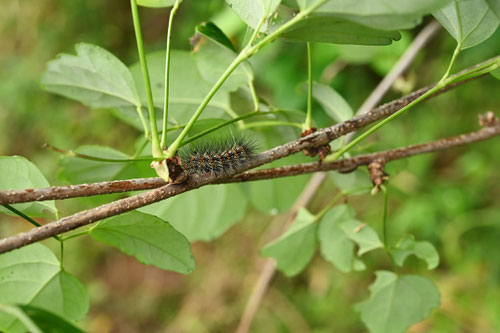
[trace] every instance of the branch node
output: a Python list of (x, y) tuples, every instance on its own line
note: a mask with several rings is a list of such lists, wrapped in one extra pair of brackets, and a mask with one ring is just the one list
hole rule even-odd
[[(319, 155), (319, 157), (321, 161), (329, 154), (331, 150), (331, 147), (328, 142), (327, 144), (322, 145), (318, 146), (313, 146), (303, 149), (304, 155), (312, 157)], [(305, 137), (317, 131), (317, 128), (313, 127), (311, 128), (303, 131), (300, 136)]]
[(368, 169), (370, 173), (370, 178), (374, 186), (374, 188), (372, 191), (372, 196), (380, 191), (380, 186), (384, 184), (385, 182), (389, 180), (389, 176), (385, 171), (384, 169), (386, 161), (384, 159), (380, 158), (375, 160), (368, 165)]
[(489, 111), (482, 115), (480, 115), (478, 116), (479, 120), (479, 125), (482, 127), (491, 127), (495, 126), (500, 125), (500, 121), (498, 117), (495, 117), (494, 113), (490, 111)]

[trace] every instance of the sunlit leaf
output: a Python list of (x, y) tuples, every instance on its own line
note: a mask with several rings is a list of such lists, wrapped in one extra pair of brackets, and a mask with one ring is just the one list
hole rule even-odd
[(340, 224), (354, 218), (354, 213), (351, 207), (346, 205), (338, 205), (325, 214), (319, 225), (318, 236), (320, 243), (320, 247), (321, 253), (324, 258), (332, 263), (342, 272), (349, 272), (353, 270), (359, 271), (365, 269), (365, 264), (358, 258), (354, 255), (355, 244), (340, 227)]
[[(0, 156), (0, 190), (25, 189), (50, 187), (50, 185), (39, 169), (31, 162), (25, 158), (20, 156)], [(55, 202), (51, 199), (50, 201), (16, 204), (12, 206), (30, 216), (47, 216), (47, 210), (55, 214), (56, 210)], [(0, 206), (0, 211), (9, 214), (13, 213)]]
[[(18, 304), (35, 306), (54, 313), (72, 321), (82, 320), (89, 308), (89, 298), (84, 286), (73, 276), (65, 271), (61, 270), (60, 263), (52, 252), (46, 247), (40, 244), (34, 244), (0, 255), (0, 303), (7, 304)], [(18, 332), (26, 331), (17, 319), (0, 312), (0, 327), (1, 331)]]
[(277, 239), (263, 248), (261, 253), (265, 257), (273, 257), (277, 262), (277, 267), (288, 276), (292, 276), (301, 272), (306, 266), (314, 255), (318, 242), (317, 233), (317, 225), (315, 217), (305, 209), (303, 207), (297, 214), (295, 220), (288, 230)]
[(461, 45), (461, 49), (472, 47), (482, 42), (490, 37), (495, 31), (500, 23), (500, 1), (496, 0), (455, 0), (439, 10), (432, 13), (443, 26)]
[(313, 96), (315, 100), (319, 102), (328, 115), (333, 118), (337, 122), (341, 122), (350, 119), (353, 115), (353, 111), (349, 104), (345, 100), (339, 93), (329, 86), (324, 84), (318, 83), (313, 83)]
[(414, 255), (420, 259), (427, 261), (428, 269), (433, 269), (437, 267), (439, 263), (439, 255), (436, 250), (434, 246), (429, 242), (425, 241), (415, 241), (414, 235), (407, 235), (398, 242), (394, 248), (389, 251), (396, 264), (403, 267), (405, 261), (409, 255)]
[(92, 44), (80, 43), (75, 46), (77, 55), (62, 54), (54, 60), (48, 63), (46, 71), (42, 74), (41, 81), (42, 85), (46, 90), (77, 100), (90, 107), (97, 108), (105, 108), (131, 106), (136, 106), (140, 104), (136, 88), (129, 69), (117, 58), (107, 50)]
[[(196, 63), (200, 73), (205, 80), (211, 84), (215, 84), (225, 71), (235, 59), (237, 55), (230, 41), (218, 27), (209, 22), (202, 25), (197, 26), (197, 31), (203, 31), (203, 37), (200, 36), (194, 46), (193, 57)], [(249, 77), (253, 77), (252, 68), (248, 62), (243, 62), (232, 72), (221, 87), (221, 89), (229, 91), (234, 91), (248, 82)]]
[[(282, 0), (225, 0), (228, 4), (240, 17), (245, 23), (254, 29), (256, 29), (261, 19), (269, 17), (276, 9)], [(266, 30), (266, 25), (264, 24), (261, 28), (261, 30)]]
[(439, 292), (433, 283), (425, 277), (414, 275), (399, 276), (394, 273), (386, 271), (377, 271), (375, 283), (371, 285), (370, 290), (371, 294), (369, 299), (356, 305), (356, 310), (361, 313), (361, 319), (372, 333), (402, 333), (410, 326), (428, 317), (431, 311), (439, 306), (440, 302), (440, 297)]
[(12, 316), (17, 318), (30, 333), (83, 333), (83, 331), (65, 319), (53, 313), (38, 307), (26, 305), (21, 305), (17, 306), (13, 305), (6, 305), (0, 304), (0, 312), (4, 312)]
[[(316, 13), (328, 14), (367, 26), (378, 29), (387, 30), (409, 29), (417, 25), (421, 22), (423, 16), (446, 5), (451, 0), (429, 0), (411, 1), (389, 0), (360, 0), (356, 1), (346, 0), (329, 0), (313, 12)], [(301, 9), (309, 8), (319, 0), (297, 0)]]
[(397, 31), (388, 31), (380, 30), (361, 25), (341, 18), (324, 15), (315, 15), (307, 18), (287, 29), (283, 35), (284, 38), (294, 40), (313, 42), (340, 44), (373, 45), (388, 45), (395, 41), (399, 40), (401, 36)]
[[(59, 177), (64, 179), (73, 184), (113, 180), (118, 173), (127, 165), (127, 162), (107, 162), (90, 160), (74, 157), (62, 156), (60, 163), (62, 168), (59, 173)], [(73, 150), (77, 153), (110, 160), (129, 160), (131, 157), (121, 152), (109, 147), (93, 145), (85, 145)]]
[[(170, 85), (169, 110), (169, 120), (176, 124), (186, 123), (191, 117), (203, 100), (211, 88), (212, 85), (202, 77), (190, 52), (177, 50), (171, 50), (171, 57)], [(158, 108), (157, 117), (158, 123), (161, 124), (164, 99), (164, 95), (165, 51), (160, 51), (146, 55), (147, 59), (155, 108)], [(229, 92), (220, 89), (211, 100), (201, 116), (201, 118), (219, 118), (224, 117), (230, 108)], [(130, 66), (130, 70), (136, 83), (140, 98), (146, 106), (146, 96), (140, 64), (137, 63)], [(124, 117), (130, 118), (129, 122), (139, 122), (135, 109), (130, 108), (118, 108)]]
[(205, 22), (196, 26), (196, 31), (210, 39), (216, 42), (234, 52), (237, 52), (234, 46), (230, 40), (214, 23), (210, 22)]
[(181, 233), (191, 241), (198, 240), (211, 240), (219, 236), (235, 223), (241, 220), (245, 214), (247, 201), (239, 185), (233, 184), (231, 185), (219, 185), (202, 187), (196, 190), (187, 192), (158, 203), (141, 208), (140, 211), (155, 215), (164, 220), (168, 221)]
[(194, 269), (194, 260), (190, 249), (190, 245), (186, 238), (172, 227), (169, 223), (154, 216), (134, 211), (111, 218), (107, 219), (97, 225), (90, 233), (90, 235), (100, 241), (117, 247), (127, 254), (132, 255), (144, 264), (152, 265), (166, 270), (170, 270), (186, 274), (191, 273)]
[(339, 225), (348, 238), (354, 241), (359, 247), (358, 251), (358, 255), (360, 256), (365, 253), (373, 250), (378, 248), (382, 248), (383, 244), (380, 240), (375, 230), (368, 225), (359, 221), (354, 219), (349, 220), (345, 221)]

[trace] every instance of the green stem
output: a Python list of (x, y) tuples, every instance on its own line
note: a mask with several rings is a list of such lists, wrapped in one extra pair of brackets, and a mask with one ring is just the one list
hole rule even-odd
[(248, 47), (251, 47), (253, 43), (257, 37), (260, 31), (260, 30), (266, 19), (267, 18), (263, 16), (259, 21), (257, 26), (247, 44)]
[(164, 105), (162, 134), (160, 146), (164, 148), (166, 144), (167, 136), (168, 111), (169, 93), (169, 87), (170, 65), (170, 54), (171, 36), (171, 32), (173, 20), (179, 6), (180, 0), (176, 0), (176, 1), (170, 12), (170, 16), (168, 25), (167, 34), (166, 54), (165, 63), (165, 80), (164, 87), (165, 85), (164, 98)]
[(228, 120), (224, 122), (211, 127), (203, 131), (198, 133), (187, 139), (182, 142), (180, 146), (181, 147), (190, 143), (216, 130), (226, 126), (232, 123), (257, 115), (262, 114), (258, 111), (253, 111), (238, 117)]
[(455, 63), (457, 57), (460, 52), (462, 44), (460, 43), (462, 42), (458, 42), (451, 59), (448, 67), (445, 73), (441, 79), (439, 83), (443, 82), (443, 83), (447, 80), (450, 75), (452, 69)]
[(60, 247), (60, 269), (63, 270), (64, 254), (64, 241), (63, 239), (59, 239)]
[(497, 62), (492, 64), (491, 63), (484, 67), (475, 69), (465, 73), (456, 78), (450, 79), (448, 83), (448, 85), (456, 82), (468, 80), (468, 79), (483, 75), (488, 73), (500, 67), (500, 57)]
[(178, 149), (181, 145), (181, 143), (187, 134), (210, 101), (211, 99), (229, 76), (240, 63), (246, 59), (246, 56), (242, 51), (235, 59), (222, 75), (211, 89), (198, 108), (183, 130), (167, 150), (165, 154), (165, 158), (172, 158), (175, 154)]
[(254, 111), (260, 111), (259, 99), (255, 89), (253, 76), (249, 77), (249, 84), (248, 82), (249, 87), (253, 102), (254, 102)]
[[(3, 206), (10, 211), (24, 219), (36, 227), (41, 227), (42, 225), (27, 215), (8, 204), (4, 204)], [(57, 236), (51, 236), (55, 239), (59, 241), (61, 239)]]
[(81, 232), (75, 233), (71, 235), (66, 237), (63, 240), (65, 241), (74, 238), (89, 234), (92, 230), (99, 226), (105, 220), (102, 220), (97, 223), (89, 228)]
[(162, 151), (160, 145), (157, 126), (153, 99), (147, 62), (145, 55), (143, 42), (137, 3), (136, 0), (130, 0), (131, 4), (133, 23), (136, 37), (137, 45), (139, 56), (145, 87), (147, 97), (149, 116), (151, 130), (152, 142), (152, 153), (153, 157), (157, 158), (162, 157)]
[(442, 88), (436, 86), (431, 89), (413, 101), (390, 116), (381, 121), (371, 128), (349, 143), (334, 154), (333, 153), (332, 161), (337, 159), (352, 148), (362, 141), (377, 130), (383, 126), (408, 110), (412, 107), (436, 92)]
[(147, 161), (151, 161), (151, 158), (142, 158), (120, 159), (111, 159), (98, 157), (79, 153), (74, 152), (73, 150), (69, 150), (67, 151), (54, 147), (50, 145), (46, 144), (45, 147), (58, 153), (66, 156), (69, 157), (79, 158), (89, 160), (101, 162), (112, 162), (121, 163), (126, 162)]
[[(404, 113), (417, 104), (424, 100), (429, 96), (446, 87), (454, 83), (464, 81), (490, 72), (500, 66), (500, 56), (491, 61), (451, 79), (440, 80), (437, 85), (413, 101), (390, 116), (381, 121), (334, 154), (331, 160), (335, 160), (351, 149), (377, 130), (400, 115)], [(447, 74), (445, 72), (444, 78)]]
[(371, 186), (363, 186), (365, 187), (361, 187), (343, 191), (340, 192), (336, 195), (334, 197), (328, 205), (323, 208), (320, 212), (315, 215), (315, 219), (316, 221), (321, 220), (326, 213), (332, 208), (338, 200), (345, 196), (347, 196), (353, 194), (357, 192), (364, 191), (368, 190), (372, 188)]
[(304, 125), (303, 126), (303, 131), (308, 130), (312, 128), (312, 93), (313, 89), (312, 78), (312, 68), (311, 49), (311, 45), (308, 41), (307, 44), (307, 49), (308, 71), (308, 92), (307, 109), (307, 113)]
[(381, 188), (383, 192), (384, 196), (383, 212), (382, 227), (383, 238), (384, 248), (388, 249), (387, 227), (387, 214), (388, 196), (388, 192), (385, 186), (381, 184)]
[(286, 126), (295, 127), (301, 129), (302, 129), (302, 124), (294, 122), (279, 121), (275, 121), (269, 120), (271, 121), (263, 121), (248, 123), (243, 126), (243, 129), (253, 128), (255, 127), (276, 126)]
[(339, 193), (335, 195), (333, 199), (328, 203), (328, 205), (323, 208), (320, 212), (315, 215), (315, 221), (317, 221), (321, 220), (324, 216), (336, 203), (339, 200), (344, 196), (344, 193), (343, 192), (339, 192)]
[(67, 241), (67, 240), (81, 236), (86, 235), (91, 231), (91, 228), (88, 229), (84, 231), (73, 234), (68, 236), (63, 239), (63, 241)]
[(300, 12), (293, 18), (282, 25), (271, 34), (267, 36), (257, 44), (252, 46), (253, 42), (257, 36), (261, 25), (265, 18), (262, 19), (249, 42), (242, 50), (224, 72), (211, 89), (198, 108), (186, 126), (176, 139), (164, 154), (168, 158), (173, 157), (187, 134), (210, 101), (215, 94), (229, 76), (237, 67), (240, 63), (249, 58), (264, 46), (270, 43), (274, 40), (287, 29), (301, 20), (321, 5), (327, 1), (325, 0), (319, 0), (317, 3), (305, 10)]
[(146, 120), (142, 111), (142, 107), (141, 105), (137, 105), (136, 108), (139, 118), (143, 127), (144, 133), (145, 138), (149, 140), (151, 139), (151, 137), (148, 126)]
[(8, 204), (4, 204), (3, 206), (15, 214), (21, 217), (33, 225), (37, 227), (40, 227), (43, 226), (28, 216), (23, 213), (12, 206)]

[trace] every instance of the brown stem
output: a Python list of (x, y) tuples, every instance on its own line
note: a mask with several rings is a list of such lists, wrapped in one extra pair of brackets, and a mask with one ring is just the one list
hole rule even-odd
[[(384, 118), (396, 112), (432, 88), (433, 84), (403, 97), (378, 107), (367, 113), (356, 116), (349, 120), (318, 131), (292, 142), (274, 148), (259, 154), (247, 165), (245, 169), (250, 169), (273, 161), (301, 151), (305, 148), (324, 145), (343, 135), (353, 132), (367, 125)], [(58, 200), (72, 198), (150, 189), (164, 186), (165, 182), (160, 178), (145, 178), (141, 179), (124, 180), (108, 182), (44, 188), (0, 191), (0, 205), (35, 201)], [(462, 81), (443, 89), (428, 98), (433, 97), (462, 84), (467, 81)]]
[[(183, 184), (176, 185), (168, 184), (156, 189), (94, 208), (89, 210), (83, 211), (37, 228), (5, 238), (0, 240), (0, 254), (83, 226), (97, 221), (142, 207), (208, 184), (227, 182), (233, 182), (233, 179), (219, 179), (215, 176), (193, 178)], [(451, 138), (443, 139), (423, 144), (395, 149), (379, 153), (363, 155), (349, 159), (326, 163), (317, 162), (264, 170), (258, 170), (246, 172), (236, 177), (236, 181), (265, 179), (309, 173), (318, 171), (337, 170), (344, 172), (354, 171), (359, 165), (367, 165), (373, 160), (381, 158), (388, 162), (394, 160), (404, 158), (418, 154), (432, 152), (487, 139), (500, 134), (500, 122), (490, 112), (481, 118), (486, 127), (478, 131)], [(484, 119), (491, 119), (485, 123)]]

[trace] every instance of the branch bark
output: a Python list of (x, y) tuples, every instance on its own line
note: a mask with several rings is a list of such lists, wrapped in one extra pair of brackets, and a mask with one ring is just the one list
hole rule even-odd
[[(353, 132), (381, 119), (388, 117), (413, 101), (435, 86), (433, 84), (378, 107), (369, 112), (358, 115), (347, 121), (322, 129), (307, 136), (259, 154), (244, 169), (251, 169), (301, 151), (305, 148), (324, 145), (342, 136)], [(47, 188), (0, 191), (0, 205), (37, 201), (55, 200), (125, 192), (152, 189), (167, 185), (161, 178), (136, 179), (65, 186), (56, 186)], [(429, 99), (469, 81), (465, 80), (449, 86), (428, 97)]]
[(319, 171), (338, 170), (342, 172), (351, 172), (361, 165), (366, 165), (375, 160), (384, 160), (386, 163), (393, 160), (400, 159), (419, 154), (442, 150), (487, 139), (500, 134), (500, 121), (490, 112), (480, 118), (480, 122), (484, 127), (478, 131), (454, 137), (417, 145), (390, 150), (383, 152), (363, 155), (348, 159), (326, 163), (319, 162), (302, 164), (278, 168), (249, 171), (242, 173), (231, 179), (219, 179), (213, 176), (194, 178), (183, 184), (169, 184), (141, 194), (109, 203), (93, 209), (89, 209), (33, 229), (0, 240), (0, 253), (4, 253), (9, 251), (80, 227), (97, 221), (142, 207), (205, 185), (211, 184), (268, 179), (314, 172)]

